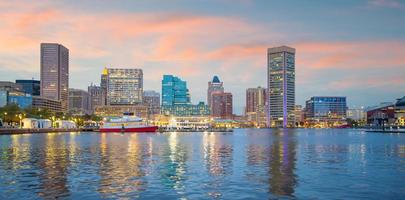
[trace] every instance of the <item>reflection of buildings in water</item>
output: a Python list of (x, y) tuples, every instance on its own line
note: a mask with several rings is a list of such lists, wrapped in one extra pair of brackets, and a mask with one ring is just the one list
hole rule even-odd
[(170, 132), (168, 138), (168, 148), (164, 149), (163, 155), (161, 155), (162, 163), (160, 170), (160, 174), (162, 175), (163, 184), (168, 187), (174, 189), (178, 194), (182, 194), (185, 189), (184, 181), (186, 180), (187, 165), (186, 164), (188, 158), (187, 151), (186, 147), (181, 144), (178, 140), (178, 136), (176, 132)]
[(7, 170), (12, 170), (14, 171), (19, 169), (23, 166), (22, 164), (27, 162), (31, 159), (31, 155), (30, 146), (29, 136), (25, 135), (10, 135), (11, 143), (10, 147), (6, 149), (2, 150), (2, 154), (0, 154), (0, 162), (2, 162), (2, 166)]
[(270, 193), (277, 195), (283, 195), (292, 196), (297, 182), (295, 173), (294, 175), (296, 156), (296, 144), (295, 137), (293, 132), (294, 130), (285, 130), (277, 130), (277, 132), (273, 133), (274, 142), (270, 148), (269, 171), (269, 175)]
[(67, 197), (71, 194), (67, 185), (68, 180), (67, 176), (70, 163), (69, 157), (70, 153), (68, 148), (66, 148), (66, 144), (64, 139), (62, 135), (55, 133), (49, 133), (44, 136), (46, 137), (44, 146), (43, 151), (39, 153), (38, 158), (41, 171), (39, 178), (41, 191), (37, 194), (40, 196), (47, 199), (49, 198), (52, 199), (63, 197)]
[(127, 142), (127, 144), (119, 144), (114, 146), (108, 145), (108, 135), (102, 132), (100, 140), (100, 160), (99, 167), (100, 181), (98, 191), (104, 197), (124, 197), (129, 195), (136, 198), (140, 191), (144, 191), (146, 182), (143, 178), (145, 174), (142, 168), (146, 156), (150, 155), (148, 154), (150, 142), (145, 143), (147, 146), (142, 146), (137, 134), (124, 135), (123, 137), (129, 137), (121, 141)]
[(204, 157), (204, 161), (208, 171), (211, 175), (218, 176), (224, 175), (232, 173), (232, 161), (233, 149), (232, 145), (226, 144), (221, 143), (221, 137), (224, 137), (219, 133), (204, 133), (203, 138)]

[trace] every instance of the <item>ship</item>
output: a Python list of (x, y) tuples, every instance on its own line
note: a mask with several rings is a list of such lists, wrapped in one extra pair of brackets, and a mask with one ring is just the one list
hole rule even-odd
[(158, 128), (158, 126), (154, 126), (150, 125), (141, 118), (135, 116), (134, 117), (132, 113), (123, 113), (125, 114), (121, 117), (108, 117), (104, 118), (99, 130), (101, 132), (138, 132), (136, 133), (145, 132), (156, 132)]

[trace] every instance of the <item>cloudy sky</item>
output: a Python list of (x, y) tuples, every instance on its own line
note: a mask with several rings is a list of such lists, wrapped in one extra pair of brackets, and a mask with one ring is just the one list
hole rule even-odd
[(395, 0), (355, 0), (284, 1), (222, 0), (213, 1), (203, 0), (158, 0), (116, 1), (108, 0), (94, 1), (83, 0), (79, 1), (0, 1), (0, 80), (7, 80), (39, 78), (39, 48), (41, 42), (54, 42), (64, 44), (70, 51), (70, 87), (84, 89), (91, 83), (99, 84), (101, 71), (105, 66), (121, 68), (131, 67), (144, 69), (144, 88), (161, 91), (161, 79), (163, 74), (174, 74), (187, 81), (193, 102), (206, 101), (207, 82), (216, 74), (224, 82), (225, 90), (234, 93), (234, 110), (238, 113), (242, 112), (245, 101), (245, 89), (251, 87), (266, 86), (266, 52), (268, 47), (286, 45), (296, 48), (296, 104), (303, 104), (310, 96), (321, 95), (347, 95), (349, 106), (373, 105), (385, 101), (390, 101), (405, 95), (405, 1)]

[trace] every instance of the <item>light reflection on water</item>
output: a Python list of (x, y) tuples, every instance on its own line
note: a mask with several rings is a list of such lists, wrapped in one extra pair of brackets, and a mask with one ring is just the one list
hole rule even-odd
[(397, 134), (366, 133), (355, 130), (272, 130), (242, 129), (229, 133), (173, 133), (155, 134), (55, 133), (28, 135), (14, 135), (0, 136), (0, 199), (55, 198), (81, 198), (90, 199), (109, 198), (132, 199), (136, 198), (149, 199), (268, 199), (287, 198), (310, 199), (340, 199), (357, 198), (380, 199), (405, 199), (405, 186), (397, 183), (405, 181), (405, 136)]

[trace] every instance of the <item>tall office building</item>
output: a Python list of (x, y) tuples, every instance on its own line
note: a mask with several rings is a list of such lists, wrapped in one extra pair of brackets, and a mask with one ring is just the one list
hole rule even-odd
[(91, 103), (89, 93), (85, 91), (80, 89), (76, 89), (70, 88), (69, 91), (69, 112), (70, 112), (74, 115), (80, 115), (91, 114)]
[(258, 88), (248, 88), (246, 91), (246, 108), (245, 112), (247, 113), (252, 112), (256, 112), (260, 109), (264, 110), (263, 107), (264, 109), (266, 98), (266, 89), (261, 87), (256, 87)]
[(190, 104), (190, 96), (186, 81), (184, 81), (177, 77), (172, 75), (165, 75), (163, 76), (162, 85), (162, 106), (170, 106), (179, 105)]
[(94, 113), (96, 106), (104, 106), (106, 101), (105, 98), (105, 91), (101, 86), (91, 85), (89, 86), (88, 87), (88, 91), (90, 98), (90, 102), (91, 107), (90, 109), (92, 113)]
[(217, 117), (223, 119), (232, 119), (233, 117), (233, 107), (232, 94), (228, 92), (223, 92), (225, 93), (213, 93), (212, 96), (212, 102), (213, 112), (210, 114), (214, 117)]
[(223, 93), (224, 91), (223, 82), (220, 82), (218, 76), (214, 76), (212, 81), (210, 82), (208, 82), (207, 99), (207, 103), (210, 108), (211, 113), (212, 111), (212, 94), (215, 93)]
[(148, 111), (150, 115), (159, 114), (160, 112), (160, 94), (157, 92), (152, 90), (148, 90), (143, 92), (143, 104), (148, 107)]
[(36, 80), (16, 80), (16, 84), (20, 84), (25, 93), (35, 96), (39, 96), (40, 94), (40, 81)]
[(294, 127), (295, 86), (295, 49), (285, 46), (268, 48), (268, 71), (267, 75), (268, 91), (268, 126), (273, 127)]
[(61, 44), (51, 43), (41, 43), (40, 63), (41, 67), (40, 73), (41, 81), (40, 93), (42, 97), (61, 101), (62, 107), (62, 111), (66, 112), (68, 108), (68, 99), (69, 91), (68, 93), (69, 83), (69, 50)]
[(143, 89), (143, 73), (142, 69), (119, 69), (107, 68), (107, 105), (131, 105), (138, 104), (142, 103)]

